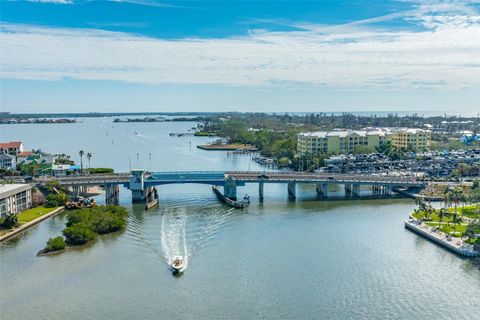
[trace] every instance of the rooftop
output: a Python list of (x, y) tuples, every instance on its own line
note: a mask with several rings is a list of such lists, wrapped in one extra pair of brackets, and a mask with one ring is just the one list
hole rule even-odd
[(299, 134), (305, 137), (312, 137), (323, 138), (335, 136), (338, 137), (347, 137), (353, 135), (355, 135), (363, 137), (371, 135), (385, 136), (386, 135), (393, 132), (403, 132), (412, 133), (423, 132), (427, 132), (430, 130), (426, 130), (417, 128), (374, 128), (370, 127), (362, 130), (339, 130), (335, 129), (331, 131), (327, 131), (305, 132)]
[(0, 143), (0, 148), (5, 149), (13, 148), (17, 148), (17, 149), (21, 147), (22, 143), (21, 141), (13, 141), (15, 142), (10, 142)]
[(32, 188), (29, 184), (0, 184), (0, 199), (3, 199), (16, 194), (23, 191), (28, 190)]

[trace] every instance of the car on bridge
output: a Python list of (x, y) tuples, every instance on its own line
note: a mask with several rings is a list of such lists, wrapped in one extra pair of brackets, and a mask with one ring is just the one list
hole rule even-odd
[(270, 177), (270, 176), (265, 174), (261, 174), (257, 176), (259, 179), (269, 179)]

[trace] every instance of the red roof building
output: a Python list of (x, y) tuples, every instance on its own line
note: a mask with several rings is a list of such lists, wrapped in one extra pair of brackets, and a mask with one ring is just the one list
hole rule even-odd
[(21, 141), (16, 141), (12, 142), (0, 143), (0, 152), (5, 153), (12, 155), (16, 155), (21, 152), (23, 152), (23, 145)]

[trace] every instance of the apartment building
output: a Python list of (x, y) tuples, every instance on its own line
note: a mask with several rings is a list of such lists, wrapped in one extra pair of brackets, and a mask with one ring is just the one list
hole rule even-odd
[(345, 154), (352, 153), (363, 148), (368, 148), (373, 149), (390, 141), (394, 145), (403, 148), (419, 151), (427, 149), (430, 145), (431, 139), (430, 130), (403, 128), (368, 128), (363, 130), (340, 130), (309, 132), (305, 132), (298, 135), (298, 151), (300, 154), (315, 153), (341, 153)]

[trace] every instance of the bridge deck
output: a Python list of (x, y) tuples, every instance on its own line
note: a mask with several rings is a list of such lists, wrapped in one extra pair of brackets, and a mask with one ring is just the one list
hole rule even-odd
[[(184, 183), (195, 183), (219, 185), (223, 185), (225, 181), (230, 179), (236, 181), (238, 185), (242, 185), (246, 183), (287, 183), (291, 182), (306, 183), (352, 184), (377, 185), (402, 186), (423, 186), (425, 182), (419, 181), (411, 177), (402, 177), (341, 174), (313, 173), (287, 172), (273, 172), (231, 171), (222, 172), (220, 171), (186, 171), (184, 172), (157, 172), (147, 173), (145, 179), (145, 185), (149, 186), (165, 184)], [(35, 181), (39, 182), (58, 181), (60, 184), (73, 186), (88, 185), (122, 184), (128, 186), (130, 182), (130, 173), (118, 173), (120, 174), (76, 176), (54, 178), (40, 178)]]

